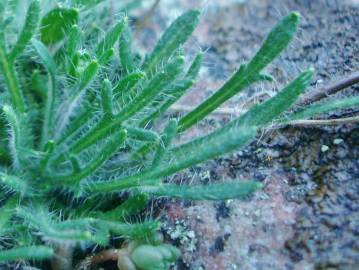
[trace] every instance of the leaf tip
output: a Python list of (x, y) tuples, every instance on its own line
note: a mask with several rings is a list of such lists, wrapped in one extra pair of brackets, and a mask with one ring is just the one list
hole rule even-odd
[(309, 84), (313, 77), (315, 72), (315, 69), (312, 67), (308, 69), (303, 73), (303, 80), (307, 82)]
[(71, 26), (71, 30), (78, 30), (79, 28), (78, 24), (75, 24)]
[(201, 13), (200, 10), (196, 9), (193, 9), (188, 12), (192, 14), (192, 15), (197, 17), (200, 16)]
[(99, 65), (99, 64), (98, 60), (94, 59), (90, 62), (90, 65), (95, 65), (93, 66)]
[(264, 185), (263, 183), (259, 182), (255, 182), (255, 188), (256, 190), (263, 189)]
[(185, 58), (182, 54), (180, 57), (179, 55), (176, 59), (176, 62), (177, 60), (179, 64), (184, 64), (185, 60)]
[(295, 11), (293, 12), (291, 12), (289, 16), (289, 18), (293, 21), (299, 22), (299, 21), (301, 18), (301, 16), (299, 12)]

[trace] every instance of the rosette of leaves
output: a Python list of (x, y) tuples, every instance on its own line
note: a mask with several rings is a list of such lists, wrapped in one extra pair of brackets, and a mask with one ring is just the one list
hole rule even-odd
[[(30, 2), (23, 27), (15, 34), (11, 25), (11, 0), (0, 2), (0, 101), (1, 105), (0, 178), (1, 195), (0, 226), (1, 243), (0, 262), (39, 260), (51, 259), (53, 269), (71, 269), (74, 248), (95, 245), (107, 247), (112, 236), (119, 236), (130, 241), (141, 241), (141, 245), (130, 253), (135, 269), (166, 269), (178, 256), (176, 249), (165, 244), (155, 245), (146, 242), (159, 228), (158, 222), (153, 220), (131, 223), (129, 217), (143, 211), (149, 197), (169, 197), (191, 200), (221, 200), (245, 197), (261, 187), (261, 183), (254, 181), (234, 181), (204, 185), (178, 185), (166, 182), (166, 178), (187, 168), (242, 148), (255, 138), (257, 132), (276, 121), (284, 123), (289, 119), (307, 118), (333, 110), (332, 104), (320, 103), (283, 117), (283, 113), (291, 107), (309, 84), (313, 75), (313, 70), (304, 71), (276, 95), (210, 133), (183, 143), (174, 143), (176, 138), (198, 123), (226, 101), (252, 84), (273, 78), (262, 72), (288, 45), (293, 38), (300, 20), (299, 14), (292, 13), (285, 17), (274, 27), (252, 59), (239, 67), (222, 87), (192, 111), (179, 118), (165, 118), (165, 113), (194, 83), (201, 67), (202, 56), (200, 52), (190, 61), (185, 57), (182, 47), (198, 24), (200, 13), (195, 10), (188, 11), (175, 20), (164, 33), (151, 53), (142, 60), (131, 49), (131, 33), (127, 17), (122, 17), (98, 40), (85, 40), (86, 26), (81, 26), (81, 13), (77, 10), (58, 7), (41, 16), (41, 4), (36, 0)], [(339, 108), (358, 106), (358, 99), (342, 100)]]

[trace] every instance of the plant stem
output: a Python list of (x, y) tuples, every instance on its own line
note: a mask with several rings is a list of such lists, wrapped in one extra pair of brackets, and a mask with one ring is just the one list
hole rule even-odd
[(70, 245), (66, 244), (61, 244), (63, 245), (58, 245), (56, 248), (55, 253), (51, 261), (51, 265), (53, 270), (73, 270), (72, 266), (73, 252), (74, 248)]
[[(359, 116), (354, 116), (352, 117), (332, 119), (305, 120), (297, 120), (286, 122), (285, 124), (281, 125), (274, 125), (272, 128), (276, 129), (287, 125), (296, 126), (310, 126), (321, 125), (319, 126), (331, 125), (350, 124), (359, 122)], [(213, 113), (213, 115), (228, 115), (237, 116), (241, 114), (241, 111), (234, 108), (217, 108)], [(175, 105), (170, 108), (171, 111), (176, 112), (187, 112), (193, 110), (193, 106), (179, 105)]]
[(350, 124), (359, 123), (359, 116), (355, 116), (351, 117), (344, 118), (330, 119), (310, 120), (297, 120), (291, 121), (287, 123), (286, 124), (294, 126), (326, 126), (344, 124)]
[[(347, 88), (359, 82), (359, 71), (356, 71), (336, 81), (334, 81), (322, 87), (308, 91), (308, 94), (303, 96), (296, 104), (296, 106), (304, 106), (320, 100)], [(238, 115), (241, 113), (241, 109), (229, 108), (226, 107), (222, 108), (218, 108), (212, 113), (221, 115), (223, 114)], [(191, 111), (195, 108), (192, 106), (177, 104), (175, 104), (170, 107), (170, 111), (177, 112), (186, 112)]]
[(108, 261), (115, 261), (118, 259), (120, 250), (116, 249), (106, 249), (108, 250), (104, 250), (97, 254), (90, 257), (91, 261), (91, 265), (94, 265)]
[(6, 51), (4, 40), (3, 41), (1, 37), (0, 40), (0, 70), (2, 73), (4, 77), (5, 84), (6, 84), (10, 93), (13, 104), (17, 111), (22, 112), (26, 111), (25, 110), (25, 104), (20, 88), (14, 67), (14, 63), (9, 61)]
[(348, 75), (337, 81), (332, 82), (327, 85), (324, 86), (313, 91), (310, 91), (309, 94), (302, 97), (297, 104), (297, 105), (302, 106), (307, 105), (327, 97), (328, 96), (336, 93), (359, 82), (359, 70)]

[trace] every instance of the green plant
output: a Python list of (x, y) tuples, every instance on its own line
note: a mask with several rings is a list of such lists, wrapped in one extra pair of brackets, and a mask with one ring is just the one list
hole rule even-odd
[[(123, 16), (98, 42), (85, 40), (81, 27), (81, 16), (76, 9), (58, 7), (40, 17), (40, 2), (33, 0), (29, 6), (24, 26), (15, 40), (9, 17), (11, 0), (0, 2), (0, 80), (2, 114), (0, 124), (1, 139), (0, 144), (2, 206), (0, 214), (0, 234), (4, 240), (1, 245), (0, 262), (19, 260), (40, 260), (52, 257), (53, 269), (71, 269), (72, 250), (79, 244), (107, 246), (112, 234), (128, 239), (128, 246), (122, 250), (118, 260), (119, 269), (166, 269), (179, 255), (176, 248), (155, 239), (159, 223), (151, 220), (138, 223), (125, 222), (126, 218), (144, 210), (149, 196), (164, 196), (194, 200), (219, 200), (244, 197), (261, 187), (260, 182), (250, 181), (227, 182), (205, 186), (180, 186), (165, 182), (166, 177), (197, 164), (237, 150), (252, 141), (259, 130), (275, 122), (284, 123), (291, 119), (301, 119), (332, 110), (333, 106), (321, 103), (285, 117), (282, 114), (292, 106), (311, 81), (313, 73), (311, 69), (302, 73), (274, 97), (253, 107), (242, 115), (207, 135), (183, 143), (173, 144), (175, 138), (200, 121), (226, 101), (250, 85), (263, 80), (273, 79), (261, 71), (284, 50), (292, 39), (299, 24), (300, 14), (291, 13), (276, 25), (265, 40), (261, 48), (249, 63), (242, 65), (216, 93), (182, 118), (168, 120), (164, 128), (159, 123), (165, 123), (164, 113), (193, 85), (200, 69), (202, 54), (198, 53), (188, 67), (181, 47), (191, 35), (199, 20), (199, 11), (189, 11), (181, 16), (167, 29), (152, 52), (142, 62), (132, 53), (130, 31), (127, 18)], [(341, 107), (358, 106), (358, 99), (342, 100)]]

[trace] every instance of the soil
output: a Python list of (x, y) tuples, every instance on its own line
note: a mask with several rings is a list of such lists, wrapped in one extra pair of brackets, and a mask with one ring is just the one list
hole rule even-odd
[[(191, 169), (170, 179), (175, 182), (211, 182), (229, 179), (253, 179), (264, 182), (265, 188), (247, 200), (239, 201), (189, 203), (175, 200), (162, 202), (160, 215), (164, 224), (163, 231), (169, 240), (178, 245), (183, 250), (184, 256), (173, 269), (206, 269), (210, 270), (237, 269), (359, 269), (359, 153), (359, 125), (347, 125), (329, 128), (289, 128), (273, 131), (266, 131), (248, 147), (234, 154)], [(257, 85), (223, 106), (240, 110), (248, 104), (248, 98), (255, 102), (266, 96), (270, 96), (298, 74), (302, 70), (313, 66), (317, 71), (312, 87), (317, 87), (358, 69), (359, 63), (359, 6), (357, 1), (337, 1), (333, 0), (217, 1), (213, 3), (181, 0), (177, 1), (163, 1), (153, 19), (155, 23), (148, 31), (142, 46), (147, 48), (155, 43), (157, 30), (162, 29), (177, 15), (185, 9), (196, 7), (203, 10), (202, 21), (194, 37), (186, 46), (189, 53), (200, 47), (205, 53), (205, 66), (195, 88), (181, 101), (182, 105), (193, 106), (215, 91), (239, 64), (249, 59), (253, 55), (272, 26), (283, 16), (293, 9), (299, 11), (303, 17), (297, 39), (285, 53), (268, 68), (268, 72), (277, 77), (274, 84)], [(191, 130), (190, 136), (202, 134), (229, 119), (225, 116), (213, 118)], [(339, 94), (348, 96), (358, 92), (359, 84)], [(353, 114), (353, 110), (333, 113), (330, 117)]]

